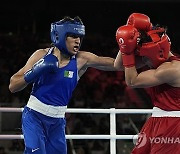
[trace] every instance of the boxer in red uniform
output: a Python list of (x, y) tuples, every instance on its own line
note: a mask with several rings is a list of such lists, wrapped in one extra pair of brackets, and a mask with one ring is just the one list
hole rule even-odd
[[(125, 78), (127, 85), (133, 88), (150, 88), (150, 95), (154, 106), (152, 115), (147, 121), (141, 130), (139, 136), (138, 141), (135, 147), (132, 152), (132, 154), (170, 154), (168, 153), (176, 154), (180, 154), (180, 59), (174, 55), (170, 50), (171, 43), (169, 37), (168, 37), (164, 28), (157, 27), (153, 27), (148, 16), (140, 13), (133, 13), (129, 18), (127, 24), (118, 28), (116, 33), (116, 37), (120, 50), (122, 57), (123, 64), (125, 68)], [(138, 73), (135, 64), (135, 56), (140, 56), (146, 63), (151, 69)]]

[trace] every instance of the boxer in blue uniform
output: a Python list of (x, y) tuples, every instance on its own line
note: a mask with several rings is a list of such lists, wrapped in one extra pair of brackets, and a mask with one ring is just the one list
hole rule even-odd
[(122, 70), (121, 57), (118, 53), (116, 59), (108, 57), (101, 57), (89, 52), (83, 51), (79, 51), (83, 38), (85, 35), (85, 27), (78, 16), (73, 19), (69, 17), (67, 17), (57, 22), (51, 23), (51, 38), (53, 46), (45, 49), (40, 49), (34, 52), (28, 60), (24, 67), (21, 69), (11, 77), (9, 88), (12, 93), (23, 90), (28, 84), (33, 83), (32, 91), (28, 102), (22, 114), (22, 128), (24, 137), (25, 149), (24, 154), (66, 154), (67, 152), (65, 133), (65, 128), (66, 124), (65, 117), (66, 108), (79, 79), (89, 67), (94, 67), (94, 68), (106, 71), (113, 71)]

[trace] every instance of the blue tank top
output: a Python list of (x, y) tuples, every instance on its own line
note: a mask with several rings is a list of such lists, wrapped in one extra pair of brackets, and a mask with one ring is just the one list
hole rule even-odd
[[(73, 56), (67, 65), (61, 68), (60, 67), (56, 73), (50, 73), (43, 75), (42, 75), (34, 82), (32, 90), (31, 95), (35, 96), (37, 99), (44, 103), (49, 105), (60, 106), (66, 106), (70, 100), (72, 95), (73, 91), (77, 85), (78, 81), (78, 74), (77, 65), (76, 56)], [(52, 54), (53, 50), (53, 48), (50, 48), (48, 54)]]

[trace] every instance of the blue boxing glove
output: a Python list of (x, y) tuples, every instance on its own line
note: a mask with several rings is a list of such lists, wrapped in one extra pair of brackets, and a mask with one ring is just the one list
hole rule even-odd
[(55, 56), (51, 54), (47, 55), (46, 55), (35, 63), (32, 68), (33, 69), (31, 69), (24, 73), (24, 80), (28, 83), (34, 82), (37, 78), (43, 74), (51, 72), (56, 72), (58, 69), (58, 58)]

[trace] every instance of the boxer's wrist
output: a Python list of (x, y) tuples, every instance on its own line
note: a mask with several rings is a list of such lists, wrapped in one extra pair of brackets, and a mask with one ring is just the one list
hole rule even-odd
[(127, 68), (135, 66), (135, 55), (133, 54), (128, 54), (130, 55), (124, 54), (122, 54), (122, 60), (124, 68), (125, 67), (129, 67)]

